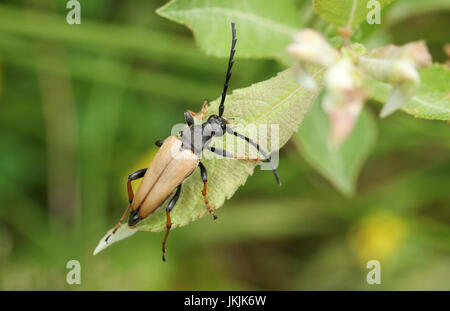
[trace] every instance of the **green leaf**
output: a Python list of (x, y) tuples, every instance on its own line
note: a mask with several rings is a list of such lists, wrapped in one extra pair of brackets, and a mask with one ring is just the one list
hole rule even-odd
[(297, 135), (300, 151), (305, 160), (336, 187), (339, 191), (348, 196), (354, 194), (357, 176), (364, 162), (374, 145), (376, 136), (376, 128), (373, 119), (368, 113), (363, 110), (352, 132), (338, 150), (328, 144), (329, 122), (328, 118), (322, 108), (322, 93), (313, 105), (301, 126)]
[(406, 1), (398, 1), (389, 11), (386, 17), (390, 24), (394, 24), (399, 22), (401, 20), (415, 16), (433, 13), (434, 12), (444, 12), (450, 10), (450, 1), (446, 0), (429, 0), (425, 1), (421, 0), (410, 0)]
[[(280, 73), (275, 77), (263, 82), (258, 83), (246, 88), (236, 90), (226, 99), (224, 118), (233, 118), (233, 123), (237, 131), (249, 136), (261, 144), (269, 147), (268, 152), (275, 151), (271, 147), (272, 140), (271, 135), (267, 135), (267, 140), (258, 139), (248, 132), (242, 130), (250, 125), (279, 124), (278, 140), (280, 149), (297, 130), (299, 125), (308, 111), (317, 94), (306, 90), (298, 85), (295, 73), (291, 68)], [(223, 205), (226, 199), (230, 199), (238, 188), (244, 184), (249, 175), (252, 175), (256, 164), (240, 160), (219, 158), (203, 157), (202, 162), (208, 170), (208, 198), (212, 206), (216, 209)], [(183, 226), (208, 214), (201, 192), (203, 186), (199, 170), (195, 170), (193, 174), (184, 182), (179, 200), (171, 213), (172, 228)], [(165, 207), (166, 203), (137, 225), (137, 230), (157, 232), (165, 229), (166, 225)], [(135, 229), (129, 229), (126, 225), (122, 225), (121, 229), (106, 242), (102, 238), (95, 252), (97, 253), (114, 242), (135, 233)], [(220, 97), (210, 104), (206, 112), (206, 117), (218, 111)], [(216, 139), (213, 144), (223, 143), (222, 147), (230, 151), (234, 149), (227, 140)], [(322, 70), (317, 70), (313, 75), (320, 86), (322, 78)], [(277, 186), (274, 178), (272, 185)], [(270, 170), (265, 174), (273, 174)], [(230, 143), (234, 145), (234, 139)]]
[[(419, 89), (416, 93), (401, 109), (408, 113), (420, 118), (442, 120), (450, 120), (450, 70), (443, 65), (437, 64), (432, 65), (419, 71), (421, 82)], [(392, 85), (378, 81), (367, 76), (365, 84), (372, 98), (383, 103), (385, 103), (392, 90)]]
[[(351, 17), (352, 9), (354, 1), (356, 1), (356, 5), (351, 26), (355, 28), (365, 21), (367, 16), (369, 12), (373, 10), (373, 7), (368, 8), (366, 7), (368, 2), (367, 0), (313, 0), (314, 9), (321, 17), (330, 23), (342, 27), (347, 26)], [(380, 3), (380, 10), (395, 0), (377, 0), (378, 3)]]
[(228, 0), (224, 1), (202, 0), (195, 1), (185, 0), (174, 0), (157, 10), (158, 14), (176, 22), (184, 24), (192, 30), (197, 41), (202, 49), (209, 55), (224, 57), (229, 54), (229, 49), (231, 33), (230, 23), (235, 21), (238, 41), (237, 56), (248, 58), (274, 58), (288, 65), (289, 59), (285, 51), (286, 47), (292, 40), (293, 35), (301, 26), (300, 19), (293, 1), (289, 0), (267, 1), (243, 0)]

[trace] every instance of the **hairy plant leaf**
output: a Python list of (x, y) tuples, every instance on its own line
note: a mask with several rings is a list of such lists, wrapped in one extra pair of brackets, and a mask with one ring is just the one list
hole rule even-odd
[[(354, 1), (356, 1), (356, 5), (351, 26), (355, 27), (359, 26), (362, 22), (366, 20), (368, 13), (373, 9), (372, 7), (368, 8), (367, 7), (368, 0), (313, 0), (314, 9), (320, 16), (328, 22), (337, 26), (343, 27), (348, 25), (351, 14)], [(380, 5), (380, 10), (389, 4), (395, 0), (376, 0)]]
[(284, 63), (288, 64), (289, 59), (285, 51), (286, 47), (292, 40), (293, 35), (301, 26), (301, 22), (295, 6), (292, 0), (265, 1), (245, 0), (200, 0), (196, 1), (184, 0), (174, 0), (157, 10), (158, 14), (176, 22), (184, 24), (192, 30), (197, 41), (202, 49), (209, 55), (224, 57), (229, 54), (229, 45), (231, 34), (230, 23), (235, 21), (239, 45), (237, 49), (237, 56), (248, 58), (274, 58)]
[[(416, 93), (401, 109), (408, 113), (420, 118), (442, 120), (450, 120), (450, 70), (443, 65), (437, 64), (433, 64), (431, 67), (424, 68), (419, 71), (421, 82), (420, 86)], [(392, 85), (378, 81), (367, 76), (365, 84), (372, 98), (383, 103), (385, 103), (392, 90)]]
[[(225, 108), (224, 118), (232, 118), (235, 130), (248, 135), (257, 142), (268, 147), (268, 152), (277, 151), (271, 148), (273, 138), (278, 139), (280, 149), (297, 130), (299, 125), (308, 111), (317, 94), (306, 90), (299, 86), (296, 80), (296, 76), (292, 68), (280, 73), (275, 77), (242, 89), (234, 90), (232, 94), (227, 96)], [(223, 205), (226, 199), (230, 199), (238, 188), (245, 183), (248, 176), (252, 175), (256, 164), (247, 161), (204, 156), (210, 151), (205, 151), (201, 162), (206, 166), (208, 173), (208, 198), (212, 206), (216, 209)], [(192, 175), (184, 182), (179, 200), (171, 213), (172, 228), (185, 225), (208, 214), (201, 192), (203, 185), (199, 171), (197, 168)], [(111, 236), (106, 243), (105, 239), (108, 234), (101, 240), (97, 248), (96, 253), (114, 242), (130, 235), (137, 230), (157, 232), (165, 229), (166, 225), (165, 207), (166, 203), (137, 225), (135, 230), (128, 228), (126, 224), (122, 225), (117, 237)], [(269, 125), (275, 124), (279, 126), (277, 138), (270, 133), (256, 137), (247, 131), (250, 124), (257, 127), (264, 124)], [(206, 117), (217, 112), (220, 101), (220, 98), (210, 103), (206, 113)], [(217, 139), (212, 143), (229, 150), (234, 150), (228, 140)], [(318, 69), (313, 75), (319, 84), (321, 84), (322, 70)], [(266, 174), (272, 174), (271, 170), (267, 170)], [(274, 178), (272, 185), (277, 186)]]
[(358, 173), (374, 144), (376, 136), (376, 129), (375, 124), (371, 116), (365, 111), (362, 112), (352, 132), (342, 145), (337, 149), (328, 143), (329, 123), (328, 117), (323, 110), (321, 100), (323, 96), (319, 96), (311, 108), (301, 125), (297, 137), (299, 144), (300, 152), (307, 162), (334, 185), (337, 189), (345, 195), (351, 195), (354, 193), (356, 181)]

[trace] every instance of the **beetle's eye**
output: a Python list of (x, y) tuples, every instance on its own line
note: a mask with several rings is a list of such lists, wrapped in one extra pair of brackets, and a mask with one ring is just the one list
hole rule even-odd
[(222, 129), (225, 129), (228, 123), (228, 121), (226, 119), (222, 118), (221, 119), (221, 125)]

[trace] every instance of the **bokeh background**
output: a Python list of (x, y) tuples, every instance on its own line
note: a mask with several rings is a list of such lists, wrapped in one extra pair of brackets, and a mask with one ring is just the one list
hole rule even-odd
[[(218, 212), (220, 219), (214, 222), (208, 217), (172, 231), (168, 244), (168, 263), (162, 263), (160, 250), (163, 233), (140, 232), (128, 239), (116, 244), (94, 257), (92, 253), (99, 240), (117, 221), (126, 207), (126, 175), (146, 165), (155, 151), (154, 141), (169, 135), (172, 124), (183, 122), (183, 112), (188, 109), (199, 110), (204, 98), (215, 99), (221, 92), (226, 60), (206, 56), (196, 46), (190, 30), (154, 14), (166, 1), (128, 1), (108, 0), (82, 1), (82, 25), (67, 25), (65, 1), (61, 0), (0, 1), (0, 290), (311, 290), (352, 289), (383, 290), (450, 289), (450, 135), (448, 123), (415, 119), (401, 112), (377, 123), (378, 132), (376, 145), (360, 174), (356, 195), (348, 198), (341, 195), (299, 155), (297, 144), (289, 142), (281, 152), (279, 171), (284, 187), (275, 187), (272, 175), (258, 170)], [(388, 12), (398, 5), (407, 7), (399, 14), (388, 14), (382, 25), (361, 35), (362, 42), (375, 46), (391, 42), (399, 44), (418, 39), (426, 40), (435, 61), (445, 62), (444, 44), (449, 42), (450, 13), (444, 1), (436, 1), (424, 10), (403, 2), (389, 7)], [(274, 61), (238, 59), (231, 84), (232, 89), (267, 79), (285, 68)], [(366, 279), (368, 259), (378, 259), (381, 263), (381, 285), (367, 285)], [(81, 262), (81, 285), (68, 285), (66, 264), (71, 258)], [(310, 23), (322, 23), (312, 12), (310, 1), (298, 0), (299, 15), (307, 16)], [(375, 114), (380, 107), (372, 102), (369, 107)]]

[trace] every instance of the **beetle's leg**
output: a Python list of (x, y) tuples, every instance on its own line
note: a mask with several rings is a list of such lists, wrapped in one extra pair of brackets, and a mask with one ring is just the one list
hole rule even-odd
[(203, 119), (206, 112), (207, 106), (208, 108), (208, 103), (209, 103), (208, 99), (205, 99), (202, 107), (200, 118), (201, 120)]
[(258, 161), (266, 162), (266, 160), (264, 160), (257, 158), (253, 158), (242, 156), (234, 155), (227, 151), (219, 148), (212, 147), (208, 147), (208, 150), (217, 154), (225, 157), (230, 158), (238, 159), (253, 162), (260, 162)]
[(212, 147), (208, 147), (208, 151), (209, 150), (217, 154), (225, 157), (230, 158), (238, 159), (252, 162), (265, 161), (258, 158), (253, 158), (242, 156), (240, 156), (234, 155), (227, 151), (219, 148)]
[(162, 247), (162, 254), (163, 252), (162, 259), (164, 261), (166, 261), (165, 255), (166, 251), (165, 247), (168, 236), (172, 225), (171, 222), (170, 213), (173, 208), (175, 205), (179, 197), (181, 190), (182, 184), (180, 184), (177, 188), (177, 190), (175, 194), (170, 201), (166, 208), (166, 219), (167, 217), (166, 224), (166, 232), (163, 240)]
[(119, 221), (119, 222), (113, 230), (112, 234), (114, 234), (121, 225), (129, 211), (131, 207), (131, 203), (134, 197), (134, 194), (132, 188), (131, 181), (141, 178), (145, 175), (145, 173), (147, 170), (147, 168), (143, 168), (145, 169), (141, 169), (134, 172), (128, 176), (127, 187), (129, 202), (130, 203), (128, 207), (123, 214)]
[(127, 186), (129, 201), (130, 205), (134, 197), (134, 194), (132, 188), (131, 182), (140, 178), (144, 177), (145, 174), (147, 170), (147, 168), (143, 168), (145, 169), (141, 169), (134, 172), (128, 176)]
[(208, 146), (207, 149), (212, 152), (222, 156), (225, 157), (230, 158), (234, 158), (234, 155), (227, 151), (222, 149), (210, 146)]
[(188, 126), (190, 126), (194, 125), (194, 120), (192, 114), (192, 112), (188, 111), (187, 110), (184, 114), (185, 120)]
[(238, 159), (251, 162), (258, 162), (262, 160), (258, 158), (252, 158), (243, 156), (239, 156), (235, 155), (233, 157), (234, 159)]
[(270, 163), (275, 178), (279, 186), (281, 186), (281, 182), (277, 172), (276, 168), (272, 162), (271, 155), (269, 154), (265, 151), (255, 142), (248, 137), (245, 136), (239, 133), (234, 131), (232, 128), (227, 126), (226, 129), (227, 133), (231, 134), (237, 137), (246, 141), (255, 148), (258, 152), (262, 154), (265, 159), (262, 161)]
[(190, 110), (186, 111), (188, 112), (193, 116), (201, 120), (203, 120), (204, 116), (206, 112), (207, 106), (208, 108), (208, 103), (209, 103), (208, 99), (205, 99), (202, 107), (201, 112), (200, 114), (194, 112)]
[(157, 140), (155, 143), (155, 144), (157, 147), (161, 147), (163, 144), (165, 140), (161, 139), (162, 140)]
[(218, 218), (217, 217), (214, 212), (214, 210), (210, 205), (206, 195), (207, 191), (207, 171), (205, 166), (200, 162), (199, 161), (199, 165), (201, 173), (201, 177), (204, 185), (203, 188), (202, 193), (207, 210), (208, 208), (209, 213), (213, 215), (214, 220)]

